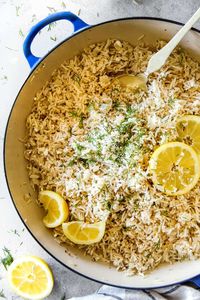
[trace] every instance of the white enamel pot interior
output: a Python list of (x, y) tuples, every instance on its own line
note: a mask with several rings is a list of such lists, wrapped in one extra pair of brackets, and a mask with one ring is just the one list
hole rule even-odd
[[(94, 262), (75, 249), (70, 249), (71, 254), (66, 253), (64, 247), (60, 246), (54, 239), (50, 230), (46, 229), (43, 224), (42, 219), (44, 212), (34, 201), (28, 204), (25, 203), (23, 194), (31, 193), (33, 200), (37, 197), (30, 185), (26, 169), (26, 162), (23, 155), (24, 149), (24, 145), (19, 141), (25, 137), (25, 122), (26, 118), (30, 112), (35, 93), (39, 90), (50, 77), (53, 70), (58, 67), (67, 59), (71, 58), (77, 54), (85, 47), (93, 43), (105, 40), (109, 38), (114, 38), (128, 41), (133, 45), (137, 43), (138, 38), (144, 35), (144, 40), (150, 44), (159, 39), (163, 39), (168, 40), (179, 30), (181, 25), (165, 20), (143, 18), (129, 19), (124, 19), (116, 20), (89, 27), (75, 34), (60, 44), (38, 63), (37, 65), (31, 72), (20, 91), (13, 106), (8, 122), (5, 138), (4, 151), (5, 172), (8, 186), (12, 200), (22, 220), (32, 235), (43, 248), (51, 255), (65, 266), (82, 275), (89, 278), (103, 283), (120, 287), (133, 288), (151, 288), (165, 286), (169, 285), (187, 280), (200, 274), (200, 260), (177, 263), (170, 265), (164, 265), (144, 277), (138, 276), (127, 277), (124, 273), (119, 272), (105, 264)], [(189, 51), (191, 55), (200, 60), (200, 33), (195, 30), (191, 30), (183, 40), (180, 45)]]

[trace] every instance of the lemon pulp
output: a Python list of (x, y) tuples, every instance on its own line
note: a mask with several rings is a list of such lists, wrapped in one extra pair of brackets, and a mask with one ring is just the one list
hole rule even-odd
[(164, 144), (157, 149), (153, 154), (150, 160), (149, 164), (150, 170), (152, 174), (152, 178), (153, 182), (158, 189), (163, 192), (169, 195), (179, 195), (184, 194), (188, 192), (195, 186), (199, 179), (200, 171), (200, 165), (199, 161), (198, 156), (192, 147), (180, 142), (172, 142)]

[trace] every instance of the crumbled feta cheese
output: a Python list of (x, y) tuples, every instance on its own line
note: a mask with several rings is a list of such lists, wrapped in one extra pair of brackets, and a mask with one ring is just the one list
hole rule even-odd
[(177, 251), (180, 257), (182, 257), (186, 255), (188, 255), (189, 252), (191, 252), (191, 247), (189, 243), (187, 242), (189, 241), (183, 240), (179, 240), (174, 246), (174, 247)]
[(191, 78), (193, 79), (184, 82), (184, 88), (185, 90), (189, 90), (190, 88), (198, 86), (197, 85), (197, 84), (194, 78)]
[(141, 221), (145, 224), (149, 225), (151, 222), (150, 215), (150, 211), (146, 210), (145, 210), (141, 212)]
[(151, 129), (155, 129), (155, 128), (160, 126), (161, 124), (161, 118), (159, 117), (154, 113), (148, 116), (148, 127)]
[(180, 213), (178, 219), (179, 222), (183, 224), (190, 221), (191, 219), (191, 214), (186, 212), (182, 212), (184, 213)]

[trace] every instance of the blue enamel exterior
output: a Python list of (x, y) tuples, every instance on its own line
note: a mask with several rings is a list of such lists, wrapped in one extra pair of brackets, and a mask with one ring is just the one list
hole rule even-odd
[(51, 23), (56, 21), (63, 20), (63, 19), (69, 21), (73, 24), (74, 29), (74, 33), (75, 32), (81, 29), (89, 26), (88, 24), (83, 21), (77, 16), (74, 14), (70, 12), (60, 12), (50, 15), (42, 20), (32, 27), (26, 38), (24, 42), (23, 47), (24, 54), (31, 68), (42, 58), (33, 55), (31, 51), (31, 45), (33, 40), (40, 30)]
[(195, 277), (190, 279), (189, 281), (196, 285), (196, 286), (200, 288), (200, 275), (199, 275)]

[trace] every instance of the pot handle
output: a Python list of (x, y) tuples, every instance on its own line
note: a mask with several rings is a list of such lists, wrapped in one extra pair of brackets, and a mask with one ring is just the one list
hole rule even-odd
[(200, 288), (200, 275), (197, 276), (189, 280), (189, 282), (193, 283), (195, 285)]
[(30, 29), (30, 31), (25, 39), (24, 43), (23, 44), (23, 51), (26, 58), (31, 68), (40, 60), (40, 57), (34, 56), (31, 51), (31, 46), (32, 42), (39, 31), (49, 24), (56, 21), (64, 19), (69, 21), (73, 24), (74, 28), (74, 32), (75, 32), (81, 29), (89, 26), (88, 24), (83, 21), (77, 16), (74, 14), (70, 12), (58, 12), (53, 14), (52, 14), (40, 21)]

